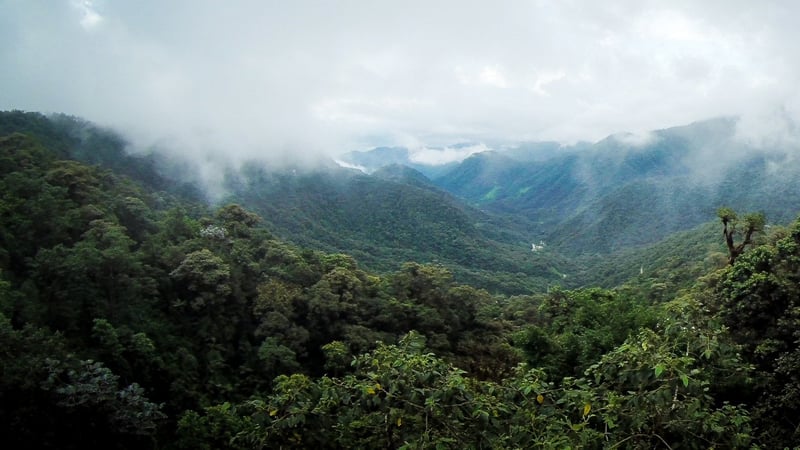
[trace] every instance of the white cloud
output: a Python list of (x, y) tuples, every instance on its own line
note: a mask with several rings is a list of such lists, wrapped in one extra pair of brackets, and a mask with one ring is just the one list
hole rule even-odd
[(637, 22), (635, 28), (638, 33), (648, 35), (657, 40), (672, 41), (701, 42), (709, 40), (708, 34), (709, 30), (696, 21), (685, 15), (675, 11), (665, 10), (658, 10), (644, 14)]
[(486, 66), (481, 70), (478, 78), (481, 83), (500, 88), (506, 88), (510, 86), (502, 70), (499, 66), (495, 65), (496, 66)]
[(658, 137), (652, 132), (636, 132), (638, 133), (627, 132), (612, 134), (613, 139), (630, 148), (641, 148), (654, 142)]
[(338, 159), (334, 159), (334, 162), (341, 167), (345, 168), (358, 170), (364, 173), (368, 173), (367, 169), (364, 166), (350, 163)]
[(545, 87), (550, 84), (556, 82), (565, 78), (567, 74), (562, 70), (558, 70), (556, 71), (546, 71), (541, 73), (536, 76), (534, 83), (531, 89), (535, 93), (542, 96), (549, 96), (550, 94), (546, 91)]
[(474, 154), (490, 150), (485, 144), (476, 144), (476, 145), (453, 147), (446, 147), (441, 149), (424, 147), (415, 150), (410, 154), (409, 159), (412, 162), (425, 165), (440, 165), (455, 162), (459, 162)]
[(528, 140), (598, 140), (620, 131), (644, 132), (722, 115), (742, 115), (748, 136), (787, 132), (785, 123), (756, 119), (777, 110), (798, 119), (796, 80), (800, 79), (798, 53), (800, 3), (791, 1), (679, 0), (666, 3), (653, 0), (460, 2), (456, 0), (360, 3), (305, 0), (294, 2), (239, 1), (222, 4), (213, 0), (179, 1), (0, 0), (0, 108), (65, 112), (129, 130), (141, 142), (169, 142), (187, 152), (244, 158), (345, 152), (371, 145), (400, 145), (400, 141), (415, 141), (420, 148), (444, 147), (459, 141), (505, 143)]
[(103, 21), (103, 17), (95, 10), (91, 0), (74, 0), (72, 5), (82, 13), (82, 17), (79, 24), (86, 30), (90, 30), (98, 25)]

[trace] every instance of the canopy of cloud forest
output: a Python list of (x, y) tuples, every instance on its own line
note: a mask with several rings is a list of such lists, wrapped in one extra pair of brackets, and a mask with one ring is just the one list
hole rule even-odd
[[(678, 230), (625, 226), (621, 212), (603, 226), (588, 220), (588, 210), (564, 220), (590, 230), (613, 229), (612, 236), (596, 232), (559, 247), (557, 240), (534, 253), (530, 244), (559, 233), (529, 218), (486, 211), (442, 189), (420, 174), (394, 168), (371, 175), (334, 170), (271, 172), (253, 165), (228, 173), (224, 195), (210, 203), (190, 177), (175, 177), (180, 165), (156, 153), (128, 154), (121, 136), (74, 118), (6, 111), (0, 119), (0, 391), (0, 434), (5, 448), (317, 448), (321, 449), (734, 448), (785, 448), (800, 442), (800, 348), (800, 221), (759, 225), (731, 262), (723, 233), (732, 229), (713, 213)], [(742, 217), (734, 243), (742, 243), (752, 204), (727, 204)], [(600, 251), (574, 250), (581, 239), (601, 242), (606, 236), (615, 243)], [(627, 229), (649, 239), (633, 238), (624, 246), (619, 231)], [(641, 203), (642, 193), (624, 190)]]

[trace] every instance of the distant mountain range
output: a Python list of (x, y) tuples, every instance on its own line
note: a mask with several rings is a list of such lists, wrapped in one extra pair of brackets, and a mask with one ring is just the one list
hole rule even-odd
[(300, 169), (274, 171), (255, 165), (244, 168), (226, 187), (231, 194), (224, 201), (240, 203), (261, 215), (275, 234), (305, 247), (350, 254), (368, 267), (378, 270), (394, 270), (407, 261), (436, 262), (449, 266), (463, 278), (485, 287), (501, 278), (506, 290), (521, 292), (562, 280), (562, 271), (575, 272), (570, 263), (555, 252), (532, 255), (530, 243), (540, 239), (526, 219), (516, 216), (487, 213), (469, 205), (437, 187), (426, 176), (411, 168), (397, 164), (384, 167), (368, 175), (356, 170), (333, 167), (312, 170)]
[[(520, 215), (535, 225), (536, 233), (560, 250), (569, 254), (604, 253), (656, 242), (675, 232), (688, 229), (715, 218), (715, 210), (722, 204), (738, 209), (764, 211), (773, 222), (789, 221), (800, 205), (800, 164), (794, 156), (798, 149), (755, 147), (739, 140), (736, 135), (737, 119), (720, 118), (652, 132), (644, 136), (617, 134), (596, 143), (562, 147), (552, 143), (530, 144), (508, 151), (492, 151), (474, 154), (431, 179), (434, 185), (488, 212)], [(371, 151), (360, 155), (361, 161), (370, 161), (372, 168), (379, 159), (370, 160)]]
[[(462, 143), (444, 148), (424, 148), (413, 151), (403, 147), (379, 147), (364, 151), (355, 151), (343, 154), (334, 160), (342, 167), (358, 169), (366, 173), (371, 173), (385, 166), (396, 164), (412, 168), (432, 179), (443, 175), (458, 166), (464, 159), (475, 154), (484, 153), (490, 150), (488, 147), (472, 143)], [(566, 147), (556, 142), (527, 142), (504, 148), (502, 154), (516, 161), (524, 163), (542, 161), (562, 153), (566, 150), (574, 151), (578, 149), (590, 147), (589, 143), (581, 143)]]
[[(335, 161), (342, 167), (357, 169), (368, 174), (390, 165), (399, 165), (412, 168), (429, 178), (435, 178), (444, 174), (451, 169), (457, 166), (459, 162), (457, 161), (433, 164), (427, 164), (415, 160), (411, 151), (404, 147), (378, 147), (367, 151), (356, 151), (347, 153), (338, 157)], [(439, 149), (432, 149), (431, 152), (442, 152), (445, 150)]]
[[(394, 270), (407, 261), (440, 263), (451, 268), (461, 280), (499, 292), (522, 293), (557, 284), (572, 287), (637, 276), (647, 261), (656, 261), (647, 246), (714, 220), (717, 207), (727, 205), (741, 211), (763, 211), (771, 222), (787, 222), (800, 208), (800, 163), (795, 159), (796, 149), (752, 147), (736, 139), (736, 119), (721, 118), (653, 132), (643, 136), (616, 134), (596, 143), (564, 146), (552, 142), (528, 143), (511, 148), (475, 153), (459, 162), (424, 165), (405, 148), (382, 148), (343, 155), (338, 163), (315, 167), (276, 168), (253, 162), (226, 172), (221, 202), (237, 202), (262, 216), (265, 226), (277, 236), (307, 248), (350, 254), (369, 270)], [(17, 131), (32, 135), (65, 157), (100, 165), (153, 186), (199, 202), (202, 190), (186, 166), (158, 152), (128, 155), (125, 141), (116, 133), (75, 118), (14, 111), (0, 113), (0, 136)], [(693, 242), (692, 258), (702, 258), (709, 229), (703, 228), (702, 234), (681, 238)], [(673, 240), (658, 253), (669, 249), (671, 265), (681, 252)], [(611, 274), (601, 266), (611, 263), (624, 271)], [(449, 151), (473, 151), (466, 143)], [(532, 251), (531, 243), (546, 243), (541, 251)]]

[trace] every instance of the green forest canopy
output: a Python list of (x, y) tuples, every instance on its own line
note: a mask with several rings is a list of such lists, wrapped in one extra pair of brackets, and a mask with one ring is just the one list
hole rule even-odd
[(10, 134), (0, 138), (0, 340), (0, 426), (8, 447), (111, 448), (658, 448), (785, 447), (799, 441), (797, 315), (800, 254), (800, 221), (785, 228), (773, 227), (761, 244), (739, 255), (733, 265), (710, 271), (685, 290), (654, 298), (650, 288), (633, 283), (614, 289), (587, 288), (507, 297), (455, 282), (449, 269), (433, 264), (408, 263), (389, 275), (365, 272), (351, 256), (298, 248), (276, 239), (260, 226), (260, 217), (234, 203), (212, 210), (108, 170), (65, 158), (33, 135)]

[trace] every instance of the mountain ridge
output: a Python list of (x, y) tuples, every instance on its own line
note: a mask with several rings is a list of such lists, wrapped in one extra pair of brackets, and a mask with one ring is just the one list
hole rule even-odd
[[(445, 264), (464, 280), (479, 286), (510, 293), (542, 290), (556, 284), (577, 288), (591, 278), (590, 266), (602, 263), (602, 257), (655, 244), (675, 233), (713, 220), (716, 208), (726, 203), (740, 210), (762, 210), (775, 222), (791, 220), (785, 211), (795, 211), (800, 203), (800, 169), (794, 159), (775, 149), (770, 152), (754, 151), (745, 159), (742, 147), (732, 149), (740, 156), (712, 178), (697, 177), (698, 168), (686, 163), (699, 153), (708, 153), (733, 139), (736, 123), (731, 119), (721, 119), (653, 132), (653, 136), (632, 143), (629, 135), (616, 135), (571, 152), (550, 142), (542, 145), (552, 155), (521, 162), (502, 151), (476, 153), (451, 168), (446, 175), (432, 178), (411, 167), (394, 163), (367, 174), (330, 163), (311, 168), (298, 167), (275, 168), (253, 160), (239, 168), (226, 168), (220, 202), (237, 202), (263, 216), (265, 225), (273, 234), (297, 245), (351, 254), (369, 270), (393, 271), (408, 260)], [(168, 180), (157, 169), (158, 154), (127, 155), (124, 140), (107, 130), (95, 129), (113, 138), (92, 141), (93, 126), (79, 119), (58, 122), (36, 113), (7, 112), (0, 115), (0, 131), (16, 128), (49, 138), (65, 155), (113, 168), (132, 160), (133, 174), (164, 189), (179, 190), (191, 183), (177, 179)], [(531, 243), (546, 242), (546, 252), (531, 252)], [(408, 155), (397, 148), (386, 150), (390, 155)]]

